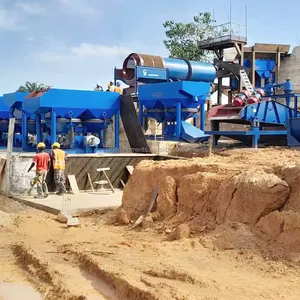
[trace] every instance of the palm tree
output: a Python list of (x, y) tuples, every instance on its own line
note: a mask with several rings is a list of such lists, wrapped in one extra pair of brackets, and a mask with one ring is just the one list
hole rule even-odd
[(31, 93), (29, 92), (37, 91), (49, 88), (50, 87), (43, 84), (38, 84), (38, 82), (32, 82), (26, 81), (25, 85), (18, 86), (20, 87), (18, 88), (17, 92)]

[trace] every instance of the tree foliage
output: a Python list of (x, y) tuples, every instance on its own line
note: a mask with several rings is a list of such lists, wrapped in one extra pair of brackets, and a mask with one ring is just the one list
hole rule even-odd
[(25, 85), (18, 86), (20, 87), (18, 88), (17, 92), (31, 93), (29, 92), (37, 91), (48, 88), (50, 87), (43, 84), (44, 83), (39, 84), (38, 82), (32, 82), (26, 81)]
[(188, 23), (169, 21), (164, 22), (163, 25), (165, 29), (166, 39), (163, 41), (166, 48), (169, 52), (169, 56), (172, 58), (180, 58), (199, 61), (200, 60), (209, 61), (213, 58), (212, 54), (199, 48), (199, 42), (221, 34), (225, 31), (225, 27), (218, 31), (215, 27), (210, 13), (206, 12), (204, 13), (200, 13), (196, 16), (193, 17), (193, 21)]

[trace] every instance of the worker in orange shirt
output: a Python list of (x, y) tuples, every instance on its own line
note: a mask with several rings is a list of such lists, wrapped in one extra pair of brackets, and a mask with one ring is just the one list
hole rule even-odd
[(64, 151), (60, 149), (60, 145), (57, 141), (52, 145), (52, 149), (51, 156), (53, 165), (54, 173), (54, 180), (58, 195), (66, 194), (67, 192), (65, 185), (65, 163), (67, 155), (68, 154)]
[(117, 84), (114, 90), (114, 92), (117, 92), (121, 94), (122, 96), (123, 92), (123, 88), (122, 90), (120, 82), (117, 82)]
[(50, 165), (50, 157), (48, 153), (44, 152), (45, 148), (46, 148), (45, 144), (42, 142), (37, 145), (38, 153), (39, 154), (36, 154), (30, 167), (28, 170), (28, 174), (30, 172), (32, 168), (36, 165), (36, 174), (31, 184), (31, 187), (28, 193), (30, 194), (32, 188), (35, 183), (37, 184), (37, 189), (38, 195), (34, 197), (37, 198), (41, 199), (45, 198), (49, 195), (47, 186), (46, 181), (47, 172), (48, 172)]

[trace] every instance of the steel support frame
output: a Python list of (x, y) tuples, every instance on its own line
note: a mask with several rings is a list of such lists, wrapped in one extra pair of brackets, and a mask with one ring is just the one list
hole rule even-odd
[(219, 121), (211, 121), (211, 126), (212, 130), (205, 133), (212, 135), (213, 139), (213, 146), (216, 147), (221, 136), (233, 138), (234, 140), (233, 136), (251, 136), (252, 138), (252, 148), (258, 148), (259, 144), (259, 140), (261, 136), (277, 136), (275, 135), (282, 136), (287, 136), (287, 130), (280, 130), (276, 131), (272, 130), (261, 130), (260, 128), (260, 124), (256, 122), (253, 122), (249, 130), (241, 131), (221, 131), (219, 130), (220, 126)]

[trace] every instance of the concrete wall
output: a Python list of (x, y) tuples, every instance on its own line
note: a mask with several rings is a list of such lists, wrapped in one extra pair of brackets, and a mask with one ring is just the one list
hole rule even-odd
[(280, 74), (279, 79), (280, 77), (280, 82), (284, 82), (287, 79), (291, 79), (291, 80), (293, 84), (293, 88), (294, 92), (299, 93), (300, 91), (300, 46), (294, 48), (290, 56), (288, 57), (283, 58), (281, 61)]

